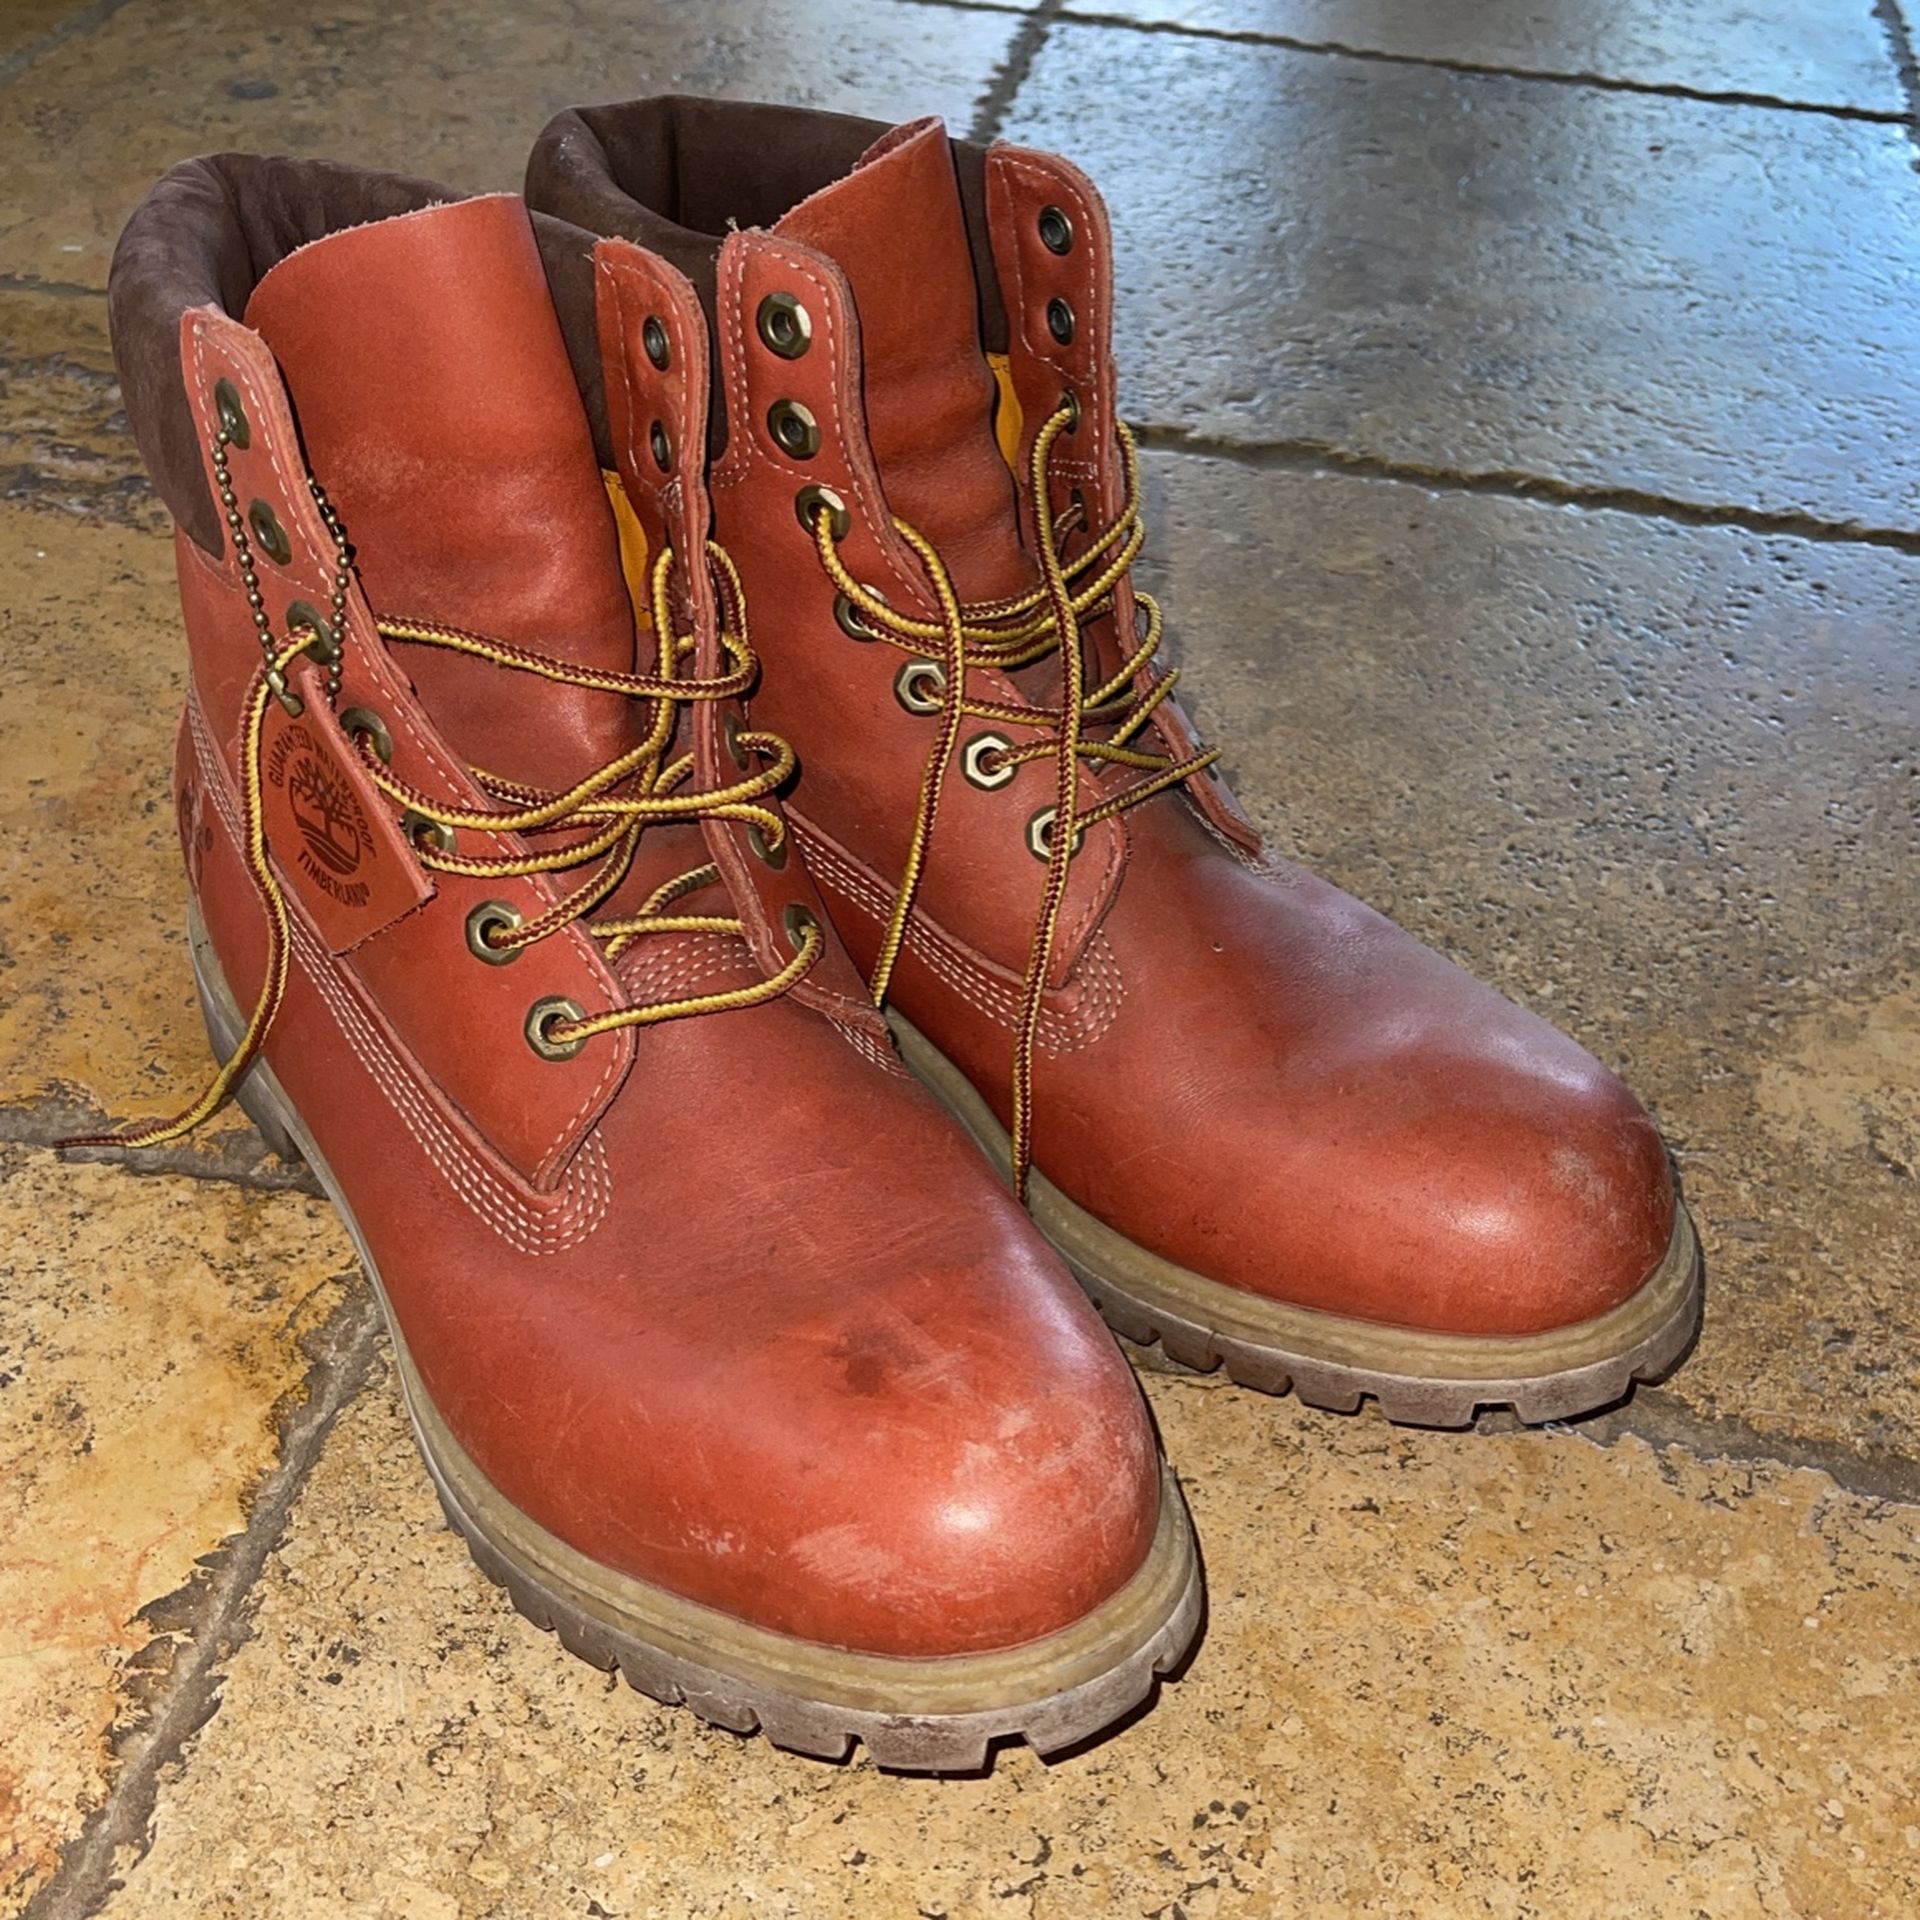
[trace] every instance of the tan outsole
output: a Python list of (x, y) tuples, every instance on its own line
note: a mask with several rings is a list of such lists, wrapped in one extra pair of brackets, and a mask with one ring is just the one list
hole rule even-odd
[[(567, 1650), (667, 1706), (684, 1705), (705, 1722), (745, 1735), (762, 1731), (775, 1746), (822, 1759), (843, 1760), (860, 1744), (881, 1768), (914, 1773), (977, 1772), (1000, 1744), (1023, 1740), (1045, 1756), (1082, 1744), (1131, 1714), (1187, 1653), (1200, 1627), (1203, 1588), (1191, 1527), (1178, 1485), (1163, 1463), (1159, 1526), (1145, 1562), (1126, 1587), (1074, 1625), (1024, 1646), (984, 1654), (917, 1659), (858, 1653), (761, 1629), (593, 1561), (548, 1532), (492, 1486), (442, 1422), (411, 1361), (375, 1266), (338, 1185), (271, 1068), (264, 1060), (250, 1070), (236, 1097), (276, 1153), (308, 1164), (347, 1225), (385, 1316), (407, 1412), (448, 1521), (465, 1539), (475, 1562), (532, 1624), (555, 1633)], [(201, 1007), (216, 1054), (227, 1058), (245, 1025), (195, 913), (188, 926)]]
[[(1272, 1300), (1208, 1279), (1140, 1247), (1073, 1202), (1036, 1169), (1030, 1178), (1029, 1209), (1036, 1223), (1067, 1261), (1110, 1326), (1139, 1345), (1158, 1343), (1171, 1358), (1202, 1373), (1223, 1367), (1236, 1383), (1275, 1395), (1291, 1391), (1310, 1406), (1350, 1414), (1370, 1398), (1393, 1423), (1444, 1428), (1470, 1427), (1481, 1410), (1508, 1408), (1525, 1424), (1556, 1422), (1615, 1403), (1639, 1380), (1659, 1379), (1683, 1358), (1700, 1323), (1702, 1280), (1697, 1238), (1685, 1205), (1679, 1206), (1668, 1251), (1635, 1293), (1606, 1314), (1571, 1327), (1524, 1336), (1464, 1336), (1382, 1325)], [(996, 1167), (1007, 1167), (1009, 1138), (966, 1075), (897, 1012), (888, 1018), (906, 1062), (960, 1121)]]

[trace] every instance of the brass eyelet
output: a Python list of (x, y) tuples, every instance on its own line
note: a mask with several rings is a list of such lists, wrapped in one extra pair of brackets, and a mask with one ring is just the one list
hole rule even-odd
[(1068, 417), (1064, 431), (1070, 434), (1077, 433), (1081, 418), (1081, 406), (1076, 393), (1072, 388), (1064, 390), (1059, 405), (1067, 410)]
[(811, 484), (800, 490), (796, 497), (796, 516), (810, 537), (814, 535), (816, 519), (823, 510), (828, 514), (831, 536), (836, 541), (844, 539), (850, 529), (850, 518), (844, 502), (833, 489)]
[(453, 853), (455, 846), (455, 837), (452, 830), (444, 824), (413, 808), (407, 808), (400, 817), (400, 829), (416, 850), (430, 850), (444, 855)]
[(778, 357), (789, 360), (798, 359), (808, 351), (812, 335), (810, 316), (799, 300), (789, 293), (775, 292), (764, 297), (757, 308), (756, 327), (763, 344)]
[(569, 1060), (580, 1052), (589, 1036), (579, 1035), (566, 1039), (553, 1038), (551, 1030), (556, 1025), (577, 1023), (585, 1019), (584, 1010), (572, 999), (561, 996), (549, 996), (536, 1001), (528, 1011), (524, 1028), (525, 1036), (532, 1050), (543, 1059), (557, 1062)]
[(670, 366), (670, 352), (668, 339), (664, 325), (659, 316), (648, 316), (642, 326), (642, 342), (647, 358), (656, 369), (663, 372)]
[(942, 711), (947, 684), (946, 670), (939, 662), (912, 658), (901, 667), (895, 678), (893, 690), (898, 704), (909, 713), (922, 716), (935, 715)]
[(803, 903), (791, 902), (782, 911), (782, 925), (796, 956), (804, 950), (807, 933), (819, 933), (819, 923), (816, 916)]
[[(868, 623), (859, 606), (845, 592), (836, 592), (833, 608), (834, 617), (842, 632), (856, 641), (870, 642), (880, 637)], [(890, 605), (885, 594), (865, 583), (861, 583), (865, 592), (875, 599)]]
[(518, 929), (524, 919), (517, 909), (505, 902), (490, 899), (469, 911), (465, 924), (466, 944), (474, 956), (491, 965), (504, 966), (519, 960), (526, 949), (520, 946), (501, 946), (490, 937), (494, 931)]
[[(1051, 831), (1057, 809), (1050, 806), (1032, 816), (1026, 829), (1026, 840), (1029, 851), (1044, 864), (1051, 861)], [(1077, 831), (1068, 857), (1078, 854), (1084, 835), (1083, 831)]]
[(306, 628), (313, 636), (306, 649), (306, 657), (323, 665), (329, 665), (340, 659), (340, 644), (334, 627), (309, 604), (302, 600), (291, 603), (287, 612), (287, 625), (290, 635), (294, 630)]
[(1048, 250), (1056, 255), (1066, 255), (1072, 247), (1074, 235), (1072, 221), (1059, 206), (1049, 205), (1042, 209), (1037, 222), (1039, 236)]
[(781, 398), (774, 403), (767, 414), (767, 426), (770, 436), (782, 452), (795, 459), (810, 459), (821, 446), (821, 435), (816, 416), (803, 404), (789, 398)]
[(752, 764), (750, 756), (740, 741), (741, 727), (739, 717), (731, 711), (722, 715), (721, 726), (723, 745), (736, 767), (743, 771), (748, 771)]
[(973, 786), (986, 792), (1004, 787), (1016, 777), (1018, 769), (1014, 763), (988, 764), (1012, 749), (1012, 742), (1004, 736), (991, 732), (983, 732), (972, 739), (965, 748), (962, 763), (963, 776)]
[(391, 764), (392, 756), (391, 737), (385, 724), (379, 715), (364, 707), (352, 707), (339, 714), (339, 724), (351, 742), (368, 744), (383, 764)]
[(1049, 300), (1046, 310), (1046, 319), (1049, 332), (1058, 344), (1064, 345), (1072, 344), (1076, 328), (1075, 315), (1071, 305), (1064, 297), (1056, 296)]
[(220, 425), (231, 445), (243, 450), (250, 446), (250, 424), (236, 388), (230, 380), (223, 378), (216, 381), (214, 388), (214, 403)]
[(668, 431), (663, 421), (655, 420), (649, 429), (649, 446), (655, 464), (663, 472), (671, 471), (672, 462), (672, 447)]
[(746, 831), (748, 844), (760, 862), (772, 871), (782, 871), (788, 863), (792, 835), (790, 827), (786, 827), (777, 843), (770, 841), (757, 822), (749, 822)]
[(248, 521), (251, 534), (263, 553), (277, 565), (286, 565), (291, 557), (291, 544), (287, 534), (271, 506), (265, 500), (255, 499), (248, 509)]

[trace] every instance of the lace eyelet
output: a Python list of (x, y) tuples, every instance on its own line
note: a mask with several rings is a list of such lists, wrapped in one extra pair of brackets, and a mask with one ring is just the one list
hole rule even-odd
[(836, 542), (845, 538), (850, 528), (850, 517), (844, 502), (833, 489), (811, 484), (798, 491), (795, 503), (796, 517), (811, 539), (815, 536), (816, 521), (823, 511), (829, 515), (830, 535)]
[(266, 557), (278, 565), (286, 565), (292, 556), (290, 539), (272, 507), (265, 500), (255, 499), (249, 507), (247, 518), (251, 536)]
[[(880, 637), (868, 624), (859, 607), (843, 592), (836, 592), (833, 608), (834, 618), (843, 633), (855, 641), (870, 642)], [(885, 603), (885, 596), (875, 589), (862, 583), (865, 591), (874, 598)]]
[(303, 628), (312, 635), (305, 650), (306, 657), (322, 665), (330, 665), (340, 658), (340, 644), (334, 627), (308, 602), (299, 599), (288, 606), (286, 622), (289, 633)]
[(780, 358), (790, 360), (798, 359), (807, 352), (811, 342), (811, 323), (807, 310), (792, 294), (776, 291), (765, 296), (759, 304), (756, 316), (756, 329), (763, 344)]
[(819, 933), (819, 924), (815, 915), (802, 903), (794, 902), (787, 905), (782, 912), (782, 926), (796, 957), (804, 950), (807, 933)]
[(455, 846), (455, 838), (452, 830), (443, 823), (413, 808), (407, 808), (400, 817), (401, 831), (417, 850), (430, 850), (444, 855), (453, 853)]
[(339, 715), (339, 725), (350, 741), (368, 746), (383, 764), (392, 764), (392, 740), (385, 723), (378, 714), (364, 707), (352, 707)]
[(1017, 775), (1017, 766), (1009, 763), (988, 764), (1011, 750), (1012, 742), (1003, 736), (992, 732), (982, 732), (969, 742), (963, 754), (962, 767), (964, 776), (971, 785), (984, 791), (993, 791), (1008, 785)]
[[(1057, 809), (1050, 806), (1032, 816), (1026, 829), (1026, 843), (1031, 854), (1042, 863), (1050, 863), (1052, 852), (1052, 828)], [(1084, 830), (1076, 832), (1068, 858), (1078, 854), (1084, 835)]]
[(223, 378), (216, 381), (213, 392), (216, 412), (220, 426), (229, 444), (243, 451), (250, 447), (250, 424), (236, 388), (230, 380)]
[(947, 686), (947, 674), (939, 662), (913, 658), (904, 664), (895, 677), (894, 691), (897, 702), (907, 712), (920, 716), (935, 715), (942, 711), (943, 699)]
[(809, 459), (820, 449), (821, 432), (815, 415), (803, 403), (784, 397), (774, 403), (767, 414), (767, 429), (776, 446), (789, 457), (799, 460)]
[(666, 372), (670, 363), (669, 342), (663, 322), (658, 316), (648, 316), (642, 327), (642, 345), (648, 359), (657, 371)]
[(1075, 337), (1076, 319), (1072, 305), (1063, 297), (1056, 296), (1049, 300), (1046, 310), (1046, 320), (1049, 332), (1059, 345), (1070, 345)]
[(1039, 236), (1046, 248), (1055, 255), (1065, 255), (1071, 250), (1074, 237), (1072, 221), (1059, 206), (1049, 205), (1042, 209), (1037, 222)]
[(552, 1029), (557, 1025), (578, 1023), (586, 1017), (578, 1002), (562, 996), (550, 996), (536, 1001), (528, 1012), (523, 1030), (531, 1050), (542, 1059), (557, 1062), (569, 1060), (580, 1052), (589, 1036), (579, 1035), (562, 1039), (553, 1036)]
[(649, 429), (649, 447), (654, 462), (661, 472), (670, 472), (672, 465), (672, 448), (670, 435), (663, 421), (655, 420)]
[(740, 737), (742, 730), (738, 716), (730, 711), (722, 715), (721, 725), (722, 743), (729, 757), (737, 768), (744, 772), (750, 770), (752, 762), (748, 751), (741, 743)]
[(791, 841), (791, 828), (786, 829), (777, 843), (769, 840), (757, 822), (749, 822), (746, 831), (748, 844), (758, 859), (771, 871), (781, 871), (788, 863)]
[(518, 961), (526, 949), (520, 946), (501, 947), (490, 936), (496, 930), (512, 930), (522, 925), (522, 915), (511, 905), (498, 901), (485, 901), (471, 910), (465, 924), (467, 946), (474, 956), (491, 965), (502, 966)]

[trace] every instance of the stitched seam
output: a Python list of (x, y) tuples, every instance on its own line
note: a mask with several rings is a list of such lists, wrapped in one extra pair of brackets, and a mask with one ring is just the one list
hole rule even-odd
[[(291, 919), (294, 954), (357, 1058), (413, 1137), (473, 1213), (520, 1250), (536, 1257), (565, 1250), (588, 1238), (604, 1217), (612, 1196), (604, 1147), (597, 1134), (589, 1137), (575, 1163), (582, 1179), (577, 1190), (570, 1180), (559, 1205), (551, 1213), (534, 1209), (507, 1188), (421, 1096), (402, 1062), (335, 978), (331, 962), (297, 915)], [(230, 837), (237, 840), (241, 825), (197, 702), (188, 703), (202, 786), (210, 792)]]
[[(1071, 1011), (1043, 1006), (1041, 1018), (1041, 1049), (1050, 1056), (1078, 1051), (1098, 1040), (1110, 1029), (1125, 998), (1125, 980), (1103, 934), (1096, 934), (1083, 953), (1081, 990)], [(1018, 997), (1008, 986), (981, 972), (947, 941), (916, 918), (909, 925), (905, 942), (923, 964), (997, 1025), (1011, 1032), (1017, 1016)], [(844, 896), (880, 925), (888, 919), (892, 903), (868, 877), (848, 865), (832, 848), (808, 834), (807, 861), (825, 887)]]
[[(259, 424), (262, 446), (281, 489), (285, 514), (305, 534), (304, 519), (316, 511), (304, 484), (297, 495), (281, 458), (271, 410), (243, 358), (221, 355), (221, 367), (237, 377)], [(383, 702), (428, 763), (462, 790), (467, 788), (466, 776), (452, 772), (451, 765), (414, 724), (396, 672), (382, 648), (364, 647), (358, 650), (370, 663), (370, 678), (380, 684), (383, 664), (395, 676), (383, 686)], [(536, 1163), (535, 1179), (544, 1179), (577, 1143), (575, 1137), (587, 1114), (606, 1100), (624, 1069), (623, 1052), (630, 1052), (630, 1041), (627, 1048), (617, 1046), (604, 1050), (609, 1057), (598, 1082), (559, 1130), (554, 1142)], [(201, 396), (209, 391), (206, 322), (196, 314), (193, 324), (195, 366)], [(309, 564), (316, 564), (311, 537), (302, 537)], [(209, 426), (208, 418), (196, 400), (196, 414), (204, 434)], [(583, 936), (570, 929), (577, 953)], [(584, 955), (590, 976), (594, 971), (590, 951)], [(361, 597), (357, 581), (353, 588), (356, 604)], [(279, 570), (296, 578), (291, 568)], [(550, 888), (540, 889), (553, 899)]]

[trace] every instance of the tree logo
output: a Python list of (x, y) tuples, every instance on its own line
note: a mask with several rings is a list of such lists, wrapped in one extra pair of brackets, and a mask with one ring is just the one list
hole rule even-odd
[(308, 850), (319, 864), (341, 878), (351, 875), (359, 866), (366, 840), (364, 819), (357, 800), (338, 770), (322, 762), (311, 750), (303, 750), (292, 757), (286, 782), (290, 809)]

